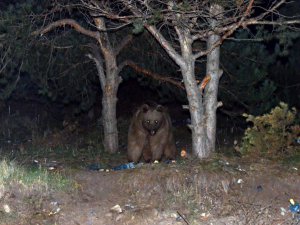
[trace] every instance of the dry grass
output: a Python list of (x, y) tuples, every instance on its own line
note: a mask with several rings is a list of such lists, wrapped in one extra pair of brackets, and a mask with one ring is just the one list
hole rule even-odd
[(144, 167), (136, 171), (131, 171), (123, 175), (120, 182), (124, 184), (124, 189), (131, 198), (134, 205), (143, 205), (147, 204), (161, 211), (168, 209), (175, 212), (177, 211), (191, 219), (192, 218), (203, 213), (215, 213), (214, 210), (215, 206), (222, 204), (222, 197), (226, 191), (223, 186), (224, 181), (230, 182), (220, 170), (218, 173), (204, 171), (200, 166), (188, 168), (186, 167), (179, 168), (178, 165), (173, 167), (162, 165), (145, 165)]
[(3, 159), (0, 162), (0, 210), (1, 224), (13, 224), (17, 221), (25, 220), (24, 215), (30, 212), (34, 215), (39, 215), (42, 213), (48, 213), (47, 211), (43, 212), (45, 209), (44, 202), (48, 200), (51, 201), (51, 194), (56, 191), (63, 191), (67, 188), (72, 190), (72, 182), (65, 178), (60, 173), (51, 173), (48, 171), (40, 168), (32, 169), (26, 169), (25, 167), (19, 166), (16, 162)]

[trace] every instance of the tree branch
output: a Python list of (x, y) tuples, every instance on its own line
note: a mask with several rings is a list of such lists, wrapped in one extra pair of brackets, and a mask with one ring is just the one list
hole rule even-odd
[(205, 51), (201, 51), (198, 53), (194, 55), (195, 60), (196, 59), (205, 55), (209, 54), (214, 49), (222, 44), (224, 40), (233, 34), (238, 28), (242, 26), (244, 21), (246, 17), (250, 15), (251, 10), (253, 6), (254, 0), (250, 0), (250, 1), (246, 9), (244, 14), (238, 22), (220, 38), (220, 40), (213, 44), (213, 46)]
[(136, 72), (141, 73), (148, 77), (150, 77), (156, 80), (164, 82), (169, 83), (183, 90), (185, 89), (182, 83), (182, 82), (177, 81), (164, 75), (158, 74), (150, 71), (139, 66), (133, 62), (129, 60), (127, 60), (120, 64), (119, 69), (120, 70), (125, 66), (129, 66), (136, 71)]
[(120, 53), (123, 48), (131, 42), (133, 38), (132, 35), (127, 35), (116, 48), (115, 47), (114, 53), (116, 56)]
[[(169, 54), (172, 59), (181, 67), (185, 66), (184, 65), (184, 61), (181, 56), (181, 55), (176, 52), (176, 51), (171, 45), (160, 32), (160, 31), (157, 30), (156, 27), (152, 25), (144, 24), (144, 26), (155, 38), (161, 45)], [(135, 16), (143, 18), (142, 17), (142, 15), (137, 8), (136, 8), (131, 4), (126, 1), (127, 0), (122, 0), (123, 3)]]
[(181, 55), (177, 53), (175, 49), (171, 46), (170, 42), (166, 40), (162, 34), (152, 25), (145, 25), (146, 29), (150, 32), (161, 45), (168, 53), (169, 55), (176, 63), (178, 65), (181, 67), (183, 67), (185, 63)]
[(98, 39), (99, 35), (98, 32), (89, 30), (83, 27), (76, 21), (72, 19), (63, 19), (51, 23), (45, 27), (33, 32), (32, 31), (32, 35), (42, 35), (56, 28), (60, 27), (64, 27), (67, 25), (71, 26), (72, 28), (78, 32), (88, 36), (95, 39)]
[(102, 90), (104, 90), (106, 83), (105, 73), (104, 71), (103, 64), (103, 60), (99, 52), (99, 47), (96, 45), (91, 43), (90, 45), (89, 43), (90, 50), (91, 48), (91, 53), (86, 55), (86, 56), (94, 61), (96, 65), (97, 70), (100, 83)]
[(282, 21), (260, 21), (256, 19), (252, 19), (252, 20), (247, 21), (242, 24), (243, 26), (254, 25), (274, 25), (278, 26), (287, 25), (300, 24), (300, 20), (296, 20)]

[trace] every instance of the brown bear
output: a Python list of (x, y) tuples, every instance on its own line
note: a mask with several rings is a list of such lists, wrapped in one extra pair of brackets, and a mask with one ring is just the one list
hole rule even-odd
[(128, 136), (128, 161), (137, 163), (143, 155), (144, 162), (148, 162), (162, 159), (162, 157), (172, 160), (176, 158), (176, 148), (173, 136), (172, 130), (172, 126), (171, 121), (167, 108), (162, 106), (155, 103), (147, 103), (138, 108), (132, 119), (129, 129)]

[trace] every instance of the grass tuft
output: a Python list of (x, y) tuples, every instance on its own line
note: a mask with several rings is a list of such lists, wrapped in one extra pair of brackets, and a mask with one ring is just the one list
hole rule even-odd
[[(64, 177), (59, 173), (51, 173), (45, 169), (39, 168), (32, 169), (28, 169), (24, 167), (19, 165), (14, 161), (9, 161), (4, 159), (0, 161), (0, 189), (9, 190), (12, 186), (17, 185), (22, 189), (30, 192), (33, 190), (38, 191), (42, 193), (46, 191), (46, 192), (54, 190), (63, 190), (71, 186), (71, 181)], [(1, 192), (0, 195), (1, 198)]]

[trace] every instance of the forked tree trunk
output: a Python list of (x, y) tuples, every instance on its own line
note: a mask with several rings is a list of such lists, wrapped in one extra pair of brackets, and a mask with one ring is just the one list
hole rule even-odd
[(97, 45), (93, 44), (90, 45), (92, 54), (86, 55), (95, 62), (103, 95), (102, 98), (102, 120), (104, 135), (104, 150), (110, 153), (115, 153), (118, 149), (118, 136), (116, 112), (117, 97), (117, 93), (119, 85), (122, 80), (119, 73), (126, 63), (121, 63), (118, 67), (117, 61), (117, 57), (121, 50), (131, 41), (132, 37), (131, 35), (126, 36), (120, 43), (113, 47), (108, 36), (104, 18), (102, 17), (98, 17), (91, 11), (91, 16), (97, 28), (96, 31), (89, 30), (80, 25), (78, 22), (72, 19), (62, 19), (54, 22), (42, 29), (32, 33), (37, 34), (44, 34), (55, 28), (67, 25), (69, 25), (78, 32), (92, 38), (97, 41)]
[[(96, 64), (97, 69), (100, 82), (103, 95), (102, 98), (102, 118), (104, 141), (103, 143), (105, 151), (110, 153), (114, 153), (118, 151), (118, 139), (117, 120), (116, 113), (117, 97), (117, 93), (119, 85), (122, 80), (119, 76), (119, 69), (117, 63), (117, 52), (113, 48), (109, 40), (107, 32), (100, 32), (98, 41), (100, 49), (92, 49), (93, 54), (93, 58)], [(103, 18), (94, 18), (95, 23), (99, 30), (106, 30), (105, 23)], [(102, 55), (105, 63), (105, 70), (103, 64)], [(102, 54), (101, 56), (100, 51)]]
[(103, 127), (103, 134), (104, 138), (103, 143), (104, 149), (106, 152), (113, 153), (117, 152), (118, 148), (118, 140), (117, 119), (116, 115), (117, 95), (118, 89), (120, 84), (122, 80), (118, 75), (119, 69), (116, 62), (116, 58), (113, 51), (105, 51), (103, 55), (105, 62), (105, 66), (106, 70), (104, 70), (102, 59), (98, 51), (97, 47), (96, 45), (93, 52), (93, 56), (89, 56), (95, 61), (101, 86), (102, 92), (102, 115), (101, 119)]
[(189, 31), (181, 31), (183, 32), (178, 31), (180, 43), (181, 43), (181, 50), (184, 62), (185, 62), (181, 68), (183, 79), (185, 85), (191, 118), (192, 142), (192, 146), (193, 152), (196, 156), (198, 158), (202, 159), (208, 157), (209, 153), (206, 146), (207, 144), (207, 136), (205, 126), (204, 110), (201, 92), (197, 84), (195, 76), (195, 59), (192, 52), (192, 41), (189, 35)]
[[(209, 75), (211, 79), (206, 88), (203, 96), (202, 91), (197, 84), (195, 76), (195, 65), (196, 57), (193, 53), (192, 47), (193, 45), (193, 40), (188, 29), (182, 27), (174, 26), (178, 37), (181, 49), (181, 55), (177, 53), (175, 49), (171, 45), (154, 26), (145, 26), (148, 30), (156, 39), (181, 69), (182, 74), (187, 96), (191, 118), (192, 142), (193, 153), (195, 154), (197, 158), (202, 159), (209, 157), (215, 150), (216, 118), (218, 87), (221, 73), (219, 67), (220, 48), (215, 46), (218, 41), (221, 38), (217, 35), (212, 34), (207, 41), (207, 49), (209, 53), (207, 56), (207, 75)], [(210, 10), (213, 18), (222, 14), (222, 8), (216, 4), (213, 4)], [(217, 20), (211, 19), (210, 24), (213, 29)], [(172, 7), (173, 3), (169, 1), (170, 7)], [(181, 20), (180, 15), (178, 15), (177, 20)]]

